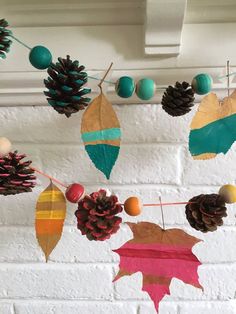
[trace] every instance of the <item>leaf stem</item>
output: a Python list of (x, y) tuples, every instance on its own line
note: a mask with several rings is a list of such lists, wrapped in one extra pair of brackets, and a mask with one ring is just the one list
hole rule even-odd
[(98, 86), (102, 92), (102, 85), (105, 80), (106, 77), (110, 71), (113, 65), (113, 63), (112, 61), (109, 67), (105, 73), (103, 77), (98, 85)]
[(162, 205), (161, 196), (159, 196), (160, 205), (161, 209), (162, 220), (163, 230), (165, 230), (165, 226), (164, 213)]

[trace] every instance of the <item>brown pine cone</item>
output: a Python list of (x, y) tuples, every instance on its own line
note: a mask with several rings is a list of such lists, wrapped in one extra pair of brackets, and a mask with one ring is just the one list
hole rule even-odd
[(227, 216), (227, 209), (225, 206), (225, 199), (218, 194), (202, 194), (197, 196), (196, 196), (189, 200), (190, 204), (186, 204), (186, 211), (185, 211), (187, 219), (192, 227), (202, 232), (215, 231), (217, 227), (223, 225), (223, 220), (222, 218)]
[(68, 118), (72, 114), (84, 109), (87, 107), (91, 99), (86, 97), (87, 94), (91, 92), (91, 89), (83, 88), (87, 81), (88, 76), (86, 72), (84, 72), (85, 67), (81, 65), (80, 66), (78, 61), (72, 61), (69, 55), (64, 59), (59, 57), (57, 63), (52, 63), (49, 67), (47, 71), (49, 75), (48, 79), (44, 80), (45, 86), (49, 89), (43, 93), (48, 97), (47, 99), (49, 104), (60, 114), (65, 114)]
[(83, 199), (79, 201), (78, 206), (78, 210), (74, 213), (77, 218), (77, 228), (81, 231), (82, 235), (86, 235), (89, 240), (96, 240), (103, 241), (110, 238), (112, 234), (117, 232), (122, 221), (121, 217), (115, 216), (123, 210), (122, 206), (118, 203), (118, 199), (115, 195), (107, 196), (105, 190), (100, 190), (97, 192), (91, 193), (90, 195), (86, 195)]
[(12, 195), (27, 192), (31, 192), (36, 183), (33, 181), (37, 178), (34, 175), (34, 170), (30, 169), (29, 166), (31, 163), (31, 161), (20, 161), (26, 156), (22, 154), (17, 154), (17, 151), (14, 152), (11, 152), (7, 155), (3, 157), (0, 157), (0, 194), (5, 195)]
[(9, 30), (7, 29), (8, 25), (8, 22), (4, 19), (0, 19), (0, 59), (5, 59), (6, 57), (6, 52), (7, 54), (10, 50), (10, 47), (12, 43), (12, 41), (10, 38), (10, 37), (12, 34), (11, 30)]
[(191, 109), (191, 108), (194, 104), (194, 92), (190, 84), (186, 82), (176, 82), (175, 86), (169, 86), (166, 90), (163, 96), (161, 104), (162, 104), (162, 107), (169, 115), (174, 116), (180, 116), (185, 114), (192, 110)]

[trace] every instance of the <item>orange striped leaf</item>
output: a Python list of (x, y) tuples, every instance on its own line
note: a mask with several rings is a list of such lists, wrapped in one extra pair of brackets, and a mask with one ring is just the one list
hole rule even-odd
[(60, 240), (63, 229), (64, 222), (66, 214), (66, 202), (65, 197), (62, 191), (56, 186), (51, 182), (47, 188), (41, 193), (37, 201), (36, 208), (36, 217), (35, 222), (36, 236), (39, 244), (43, 251), (45, 255), (46, 261), (48, 261), (49, 256)]

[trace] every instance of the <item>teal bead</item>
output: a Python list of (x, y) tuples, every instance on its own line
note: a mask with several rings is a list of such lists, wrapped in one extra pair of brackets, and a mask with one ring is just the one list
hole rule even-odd
[(41, 70), (46, 69), (49, 67), (52, 61), (52, 55), (51, 53), (46, 47), (42, 46), (36, 46), (32, 48), (29, 55), (29, 60), (33, 67), (34, 66), (36, 68)]
[(211, 76), (207, 74), (204, 73), (200, 74), (199, 74), (193, 78), (192, 83), (192, 87), (196, 94), (202, 95), (206, 94), (210, 92), (212, 88), (212, 85), (213, 81)]
[(119, 79), (116, 83), (116, 87), (115, 87), (117, 95), (123, 98), (128, 98), (132, 96), (135, 90), (135, 83), (132, 77), (124, 76), (120, 78)]
[(146, 78), (144, 78), (139, 81), (136, 86), (136, 93), (139, 98), (143, 100), (148, 100), (152, 98), (155, 94), (155, 90), (156, 88), (155, 83), (152, 79)]

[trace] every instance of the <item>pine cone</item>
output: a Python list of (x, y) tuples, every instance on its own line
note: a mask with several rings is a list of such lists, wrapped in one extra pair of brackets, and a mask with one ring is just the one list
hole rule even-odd
[(35, 170), (30, 169), (29, 166), (31, 163), (31, 161), (20, 162), (26, 156), (22, 154), (17, 154), (17, 151), (11, 152), (5, 156), (0, 158), (0, 194), (5, 195), (12, 195), (21, 193), (26, 192), (31, 192), (35, 184), (34, 180), (37, 178), (33, 175)]
[(169, 115), (174, 116), (180, 116), (185, 114), (192, 110), (191, 109), (191, 108), (194, 104), (194, 92), (190, 84), (186, 82), (181, 82), (183, 83), (176, 82), (175, 86), (169, 86), (166, 90), (163, 96), (162, 101), (162, 107)]
[(225, 206), (225, 201), (223, 197), (218, 194), (201, 194), (189, 200), (190, 204), (186, 204), (186, 211), (185, 211), (187, 219), (192, 227), (202, 232), (215, 231), (217, 227), (223, 225), (223, 221), (222, 218), (227, 216), (227, 209)]
[(9, 36), (13, 33), (9, 30), (5, 28), (8, 27), (8, 23), (5, 19), (1, 19), (0, 22), (0, 58), (6, 59), (6, 52), (7, 54), (10, 50), (10, 47), (12, 43), (12, 42), (9, 38)]
[(122, 220), (119, 216), (115, 216), (123, 210), (122, 206), (118, 203), (118, 199), (115, 195), (107, 196), (105, 190), (98, 190), (100, 191), (85, 196), (78, 204), (78, 209), (75, 213), (77, 220), (77, 228), (81, 231), (82, 235), (86, 235), (89, 240), (96, 240), (103, 241), (110, 238), (112, 234), (116, 233)]
[(79, 62), (70, 60), (70, 56), (67, 55), (67, 59), (58, 58), (58, 62), (56, 64), (52, 63), (49, 67), (47, 71), (50, 77), (46, 80), (44, 80), (45, 86), (49, 89), (43, 93), (48, 97), (47, 99), (49, 104), (60, 114), (65, 114), (68, 118), (72, 114), (84, 109), (87, 106), (91, 99), (83, 96), (91, 92), (91, 89), (83, 88), (83, 85), (87, 83), (87, 73), (82, 71), (86, 68), (83, 65), (79, 66)]

